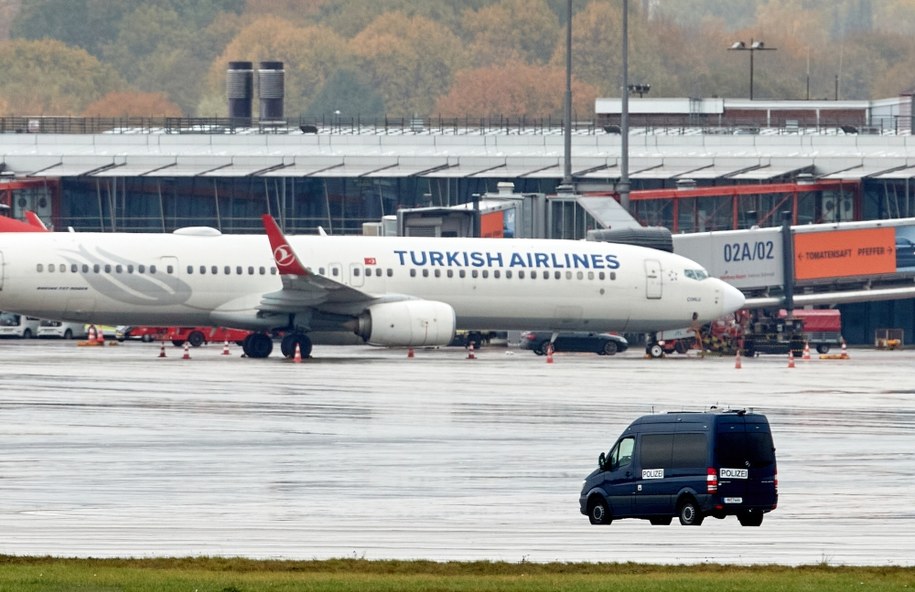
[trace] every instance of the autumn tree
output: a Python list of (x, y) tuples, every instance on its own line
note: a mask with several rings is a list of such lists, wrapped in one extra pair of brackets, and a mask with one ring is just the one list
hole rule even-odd
[(303, 25), (312, 24), (321, 17), (322, 11), (327, 10), (329, 4), (336, 4), (339, 0), (245, 0), (245, 14), (251, 19), (257, 19), (268, 16), (281, 18), (291, 23)]
[[(531, 117), (562, 116), (565, 91), (565, 69), (556, 67), (531, 65), (520, 62), (515, 62), (504, 65), (457, 71), (450, 92), (439, 99), (435, 107), (436, 112), (448, 116), (488, 116), (500, 115), (515, 117), (527, 116)], [(594, 86), (572, 79), (573, 110), (577, 117), (590, 117), (594, 110), (594, 102), (598, 93)]]
[(183, 16), (168, 6), (150, 4), (138, 7), (125, 18), (116, 39), (102, 49), (106, 61), (114, 65), (134, 89), (150, 92), (165, 92), (186, 113), (193, 113), (205, 88), (201, 84), (213, 61), (223, 50), (227, 41), (236, 35), (242, 25), (238, 16), (231, 13), (220, 13), (202, 28), (192, 28)]
[(383, 98), (366, 80), (355, 71), (345, 69), (334, 72), (327, 80), (305, 112), (305, 114), (317, 117), (338, 113), (347, 121), (352, 121), (356, 119), (368, 120), (380, 117), (385, 114), (385, 106)]
[(63, 42), (49, 40), (31, 41), (18, 40), (0, 43), (0, 95), (7, 104), (7, 110), (16, 113), (42, 115), (75, 115), (81, 113), (85, 106), (108, 92), (124, 88), (124, 83), (111, 66), (103, 64), (84, 50), (66, 46)]
[(370, 76), (370, 82), (384, 99), (388, 113), (397, 116), (407, 116), (430, 113), (437, 97), (448, 89), (455, 69), (462, 61), (463, 50), (460, 40), (450, 31), (434, 21), (421, 17), (409, 17), (402, 13), (389, 13), (378, 18), (352, 40), (349, 47), (357, 59), (357, 68)]
[(138, 8), (145, 7), (169, 10), (181, 15), (181, 27), (192, 31), (204, 27), (220, 12), (239, 12), (244, 4), (244, 0), (156, 0), (152, 3), (148, 0), (28, 0), (21, 3), (21, 7), (12, 25), (11, 33), (14, 38), (31, 39), (53, 38), (69, 45), (82, 48), (97, 57), (101, 57), (103, 48), (114, 41), (122, 28)]
[(118, 91), (111, 92), (87, 105), (82, 114), (91, 117), (95, 116), (104, 117), (180, 117), (182, 113), (181, 108), (170, 100), (165, 93), (148, 93), (132, 91)]
[(462, 0), (458, 2), (451, 0), (351, 0), (341, 1), (335, 0), (322, 5), (320, 22), (348, 38), (352, 38), (371, 25), (378, 18), (388, 14), (398, 13), (411, 18), (421, 18), (437, 23), (447, 30), (454, 31), (459, 27), (463, 10), (467, 8), (477, 8), (490, 4), (493, 0)]
[(246, 26), (230, 41), (221, 54), (211, 65), (208, 77), (208, 100), (203, 108), (203, 114), (226, 113), (225, 77), (228, 61), (252, 61), (256, 71), (259, 61), (280, 61), (284, 63), (285, 77), (285, 109), (287, 114), (301, 114), (314, 99), (328, 77), (334, 72), (342, 68), (351, 67), (352, 59), (344, 39), (328, 28), (319, 26), (299, 27), (276, 17), (263, 17)]
[(559, 20), (549, 8), (545, 0), (504, 0), (476, 10), (466, 10), (463, 17), (463, 29), (472, 39), (468, 48), (471, 65), (482, 66), (518, 61), (534, 64), (544, 64), (548, 62), (553, 52), (554, 45), (560, 37), (561, 30)]

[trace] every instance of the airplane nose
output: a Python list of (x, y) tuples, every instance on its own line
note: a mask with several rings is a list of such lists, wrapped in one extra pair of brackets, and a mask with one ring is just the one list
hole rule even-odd
[(728, 314), (736, 311), (742, 308), (746, 301), (744, 294), (739, 290), (726, 282), (719, 280), (721, 283), (723, 313)]

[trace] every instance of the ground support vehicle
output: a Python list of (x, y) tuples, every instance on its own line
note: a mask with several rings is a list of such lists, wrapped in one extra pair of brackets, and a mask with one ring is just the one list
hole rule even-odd
[(118, 338), (121, 342), (126, 339), (139, 338), (144, 341), (170, 341), (176, 346), (181, 347), (186, 342), (193, 347), (199, 347), (207, 343), (214, 342), (222, 343), (226, 341), (234, 342), (239, 345), (253, 332), (244, 330), (226, 328), (206, 327), (160, 327), (138, 326), (136, 327), (122, 327), (118, 333)]
[(878, 349), (887, 349), (889, 350), (902, 349), (904, 345), (904, 330), (899, 328), (889, 329), (884, 328), (875, 330), (875, 347)]
[(827, 354), (832, 346), (842, 346), (840, 310), (832, 309), (819, 310), (811, 309), (796, 309), (789, 316), (786, 310), (780, 310), (776, 315), (768, 315), (761, 312), (751, 319), (743, 336), (743, 348), (745, 355), (750, 356), (760, 353), (769, 354), (786, 354), (790, 351), (795, 355), (802, 355), (805, 345), (815, 349), (820, 354)]
[[(798, 356), (802, 355), (806, 345), (825, 355), (832, 347), (842, 345), (840, 310), (832, 309), (795, 309), (790, 316), (785, 309), (772, 313), (765, 311), (743, 311), (715, 321), (697, 330), (703, 351), (725, 355), (734, 355), (739, 348), (747, 357), (762, 354), (786, 354), (790, 351)], [(646, 353), (655, 358), (675, 352), (684, 353), (694, 346), (696, 339), (693, 330), (658, 332), (646, 347)]]
[(608, 453), (600, 453), (597, 468), (585, 478), (579, 500), (580, 510), (592, 524), (609, 524), (615, 519), (636, 518), (649, 520), (653, 525), (668, 525), (677, 516), (682, 525), (700, 525), (707, 516), (720, 519), (735, 515), (743, 526), (760, 526), (765, 514), (777, 508), (778, 497), (775, 449), (768, 421), (764, 415), (741, 410), (713, 410), (702, 413), (663, 413), (640, 417), (625, 429)]

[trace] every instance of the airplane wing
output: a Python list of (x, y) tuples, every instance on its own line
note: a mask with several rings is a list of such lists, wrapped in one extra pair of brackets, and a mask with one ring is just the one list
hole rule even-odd
[(357, 303), (364, 303), (378, 300), (375, 296), (366, 293), (313, 272), (303, 264), (288, 242), (272, 216), (265, 214), (262, 218), (283, 286), (281, 291), (265, 294), (262, 298), (259, 309), (267, 312), (288, 313), (300, 311), (304, 308)]

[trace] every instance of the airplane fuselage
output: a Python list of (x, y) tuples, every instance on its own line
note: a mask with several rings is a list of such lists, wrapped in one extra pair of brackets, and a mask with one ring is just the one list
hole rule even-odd
[[(508, 239), (292, 236), (287, 241), (311, 273), (334, 284), (381, 302), (401, 298), (445, 302), (453, 308), (457, 329), (518, 329), (652, 331), (677, 328), (714, 319), (739, 307), (743, 300), (737, 289), (709, 276), (694, 261), (669, 253), (626, 245), (583, 241)], [(39, 232), (0, 236), (0, 309), (53, 319), (111, 324), (212, 325), (255, 329), (280, 328), (290, 322), (289, 315), (265, 315), (261, 303), (264, 295), (282, 291), (284, 287), (265, 235), (152, 234)], [(366, 307), (366, 298), (325, 299), (317, 295), (309, 306), (308, 323), (299, 323), (306, 329), (325, 329)]]

